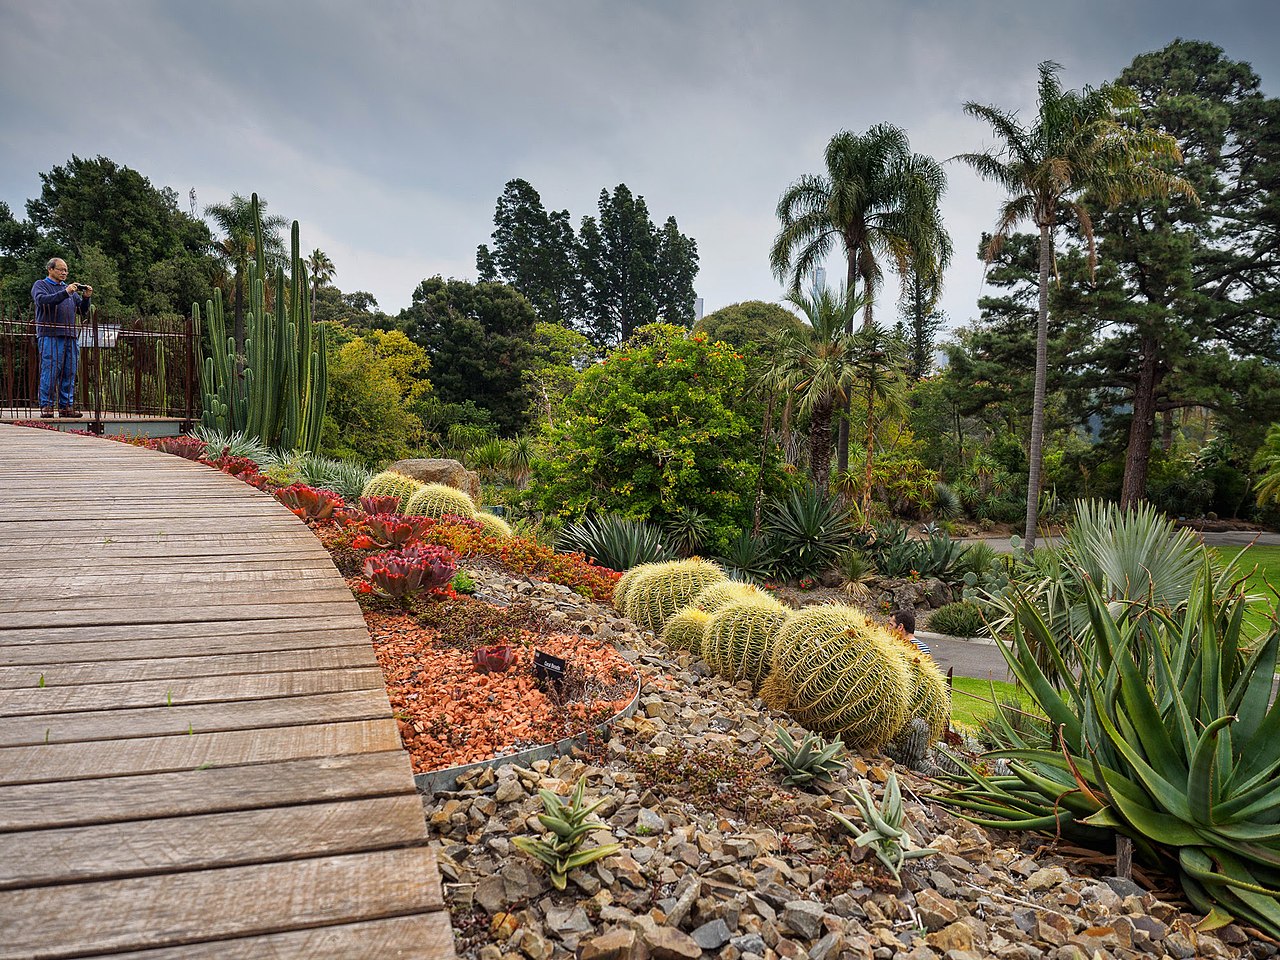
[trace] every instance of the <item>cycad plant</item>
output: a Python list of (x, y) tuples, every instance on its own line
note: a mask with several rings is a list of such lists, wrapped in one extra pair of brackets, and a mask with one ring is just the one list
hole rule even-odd
[[(1083, 585), (1088, 637), (1078, 679), (1067, 669), (1064, 647), (1038, 605), (1024, 598), (1014, 603), (1011, 651), (1002, 648), (1011, 670), (1056, 731), (1055, 743), (1034, 742), (1001, 718), (995, 728), (1009, 746), (988, 756), (1008, 760), (1009, 772), (999, 776), (964, 763), (945, 802), (962, 809), (977, 823), (1000, 828), (1043, 830), (1106, 850), (1115, 834), (1131, 838), (1137, 857), (1177, 875), (1191, 904), (1207, 914), (1206, 928), (1239, 918), (1280, 937), (1280, 796), (1274, 782), (1280, 770), (1280, 705), (1271, 702), (1280, 638), (1275, 628), (1253, 645), (1242, 630), (1246, 598), (1236, 590), (1225, 595), (1204, 553), (1186, 602), (1170, 608), (1139, 601), (1112, 601), (1088, 579)], [(1036, 645), (1050, 652), (1065, 686), (1060, 694), (1036, 660)]]

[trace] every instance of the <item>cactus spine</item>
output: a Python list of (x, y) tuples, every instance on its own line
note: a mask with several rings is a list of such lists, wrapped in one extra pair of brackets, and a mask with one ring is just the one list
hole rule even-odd
[(618, 612), (625, 614), (625, 603), (628, 595), (635, 586), (645, 575), (661, 566), (658, 562), (638, 565), (626, 571), (615, 585), (614, 592), (614, 605)]
[[(272, 447), (317, 452), (327, 398), (327, 345), (323, 326), (313, 334), (306, 271), (301, 258), (298, 222), (292, 224), (290, 272), (287, 284), (283, 265), (276, 267), (274, 282), (274, 310), (267, 309), (266, 266), (259, 202), (255, 193), (251, 201), (256, 249), (256, 260), (249, 264), (246, 285), (249, 295), (243, 358), (237, 356), (234, 338), (227, 335), (220, 290), (205, 304), (212, 354), (197, 365), (202, 373), (203, 425), (227, 432), (242, 432)], [(193, 319), (198, 332), (202, 321), (199, 306), (193, 304)]]
[(510, 539), (514, 534), (512, 528), (500, 517), (486, 511), (479, 511), (474, 518), (484, 528), (485, 532), (500, 539)]
[(661, 635), (661, 640), (671, 648), (690, 651), (696, 655), (701, 651), (708, 624), (710, 618), (706, 612), (691, 607), (687, 607), (678, 613), (668, 622)]
[(736, 581), (726, 581), (713, 584), (697, 594), (690, 603), (692, 607), (712, 614), (729, 604), (738, 600), (757, 598), (765, 598), (769, 596), (752, 585)]

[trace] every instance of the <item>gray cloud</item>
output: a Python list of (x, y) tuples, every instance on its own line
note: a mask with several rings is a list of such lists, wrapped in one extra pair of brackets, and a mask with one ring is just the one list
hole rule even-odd
[[(599, 189), (623, 182), (645, 196), (655, 220), (672, 214), (698, 242), (703, 263), (698, 285), (709, 310), (740, 299), (778, 297), (767, 263), (777, 198), (795, 176), (821, 170), (821, 148), (834, 132), (889, 121), (907, 129), (914, 149), (942, 158), (983, 146), (988, 132), (960, 112), (966, 99), (1033, 111), (1036, 63), (1055, 58), (1068, 86), (1106, 82), (1139, 53), (1159, 48), (1176, 36), (1212, 40), (1234, 58), (1251, 61), (1270, 93), (1277, 77), (1276, 14), (1261, 0), (1210, 5), (1146, 0), (1118, 3), (769, 2), (765, 0), (699, 0), (695, 2), (375, 2), (360, 10), (340, 2), (190, 3), (134, 0), (54, 0), (36, 6), (0, 6), (0, 197), (17, 210), (39, 190), (38, 174), (76, 154), (108, 156), (183, 194), (193, 186), (202, 205), (256, 189), (276, 212), (301, 221), (304, 246), (322, 246), (337, 264), (336, 282), (345, 289), (368, 289), (392, 312), (405, 304), (418, 281), (435, 273), (472, 277), (475, 245), (487, 241), (495, 198), (510, 177), (528, 178), (552, 208), (592, 214)], [(944, 211), (958, 253), (942, 305), (957, 324), (973, 315), (982, 270), (974, 254), (980, 232), (992, 224), (1001, 194), (953, 163)]]

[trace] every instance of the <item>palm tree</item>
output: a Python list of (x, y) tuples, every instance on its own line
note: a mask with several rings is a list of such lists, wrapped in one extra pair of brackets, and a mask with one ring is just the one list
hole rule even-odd
[[(243, 351), (244, 337), (244, 320), (245, 280), (249, 264), (256, 259), (255, 223), (251, 200), (233, 192), (229, 203), (208, 205), (205, 209), (205, 215), (213, 220), (222, 236), (214, 241), (215, 254), (234, 268), (234, 333), (237, 349)], [(265, 258), (272, 262), (284, 258), (284, 247), (281, 232), (288, 224), (282, 216), (264, 216), (262, 218), (262, 233)], [(266, 202), (259, 198), (259, 209), (265, 212)]]
[(838, 404), (844, 404), (851, 394), (854, 383), (853, 338), (846, 329), (865, 305), (864, 298), (842, 292), (838, 295), (825, 288), (806, 296), (793, 292), (786, 299), (801, 310), (808, 321), (808, 327), (782, 332), (765, 376), (767, 385), (792, 396), (799, 410), (810, 417), (810, 469), (817, 489), (824, 494), (829, 490), (832, 420)]
[[(905, 344), (879, 325), (874, 323), (863, 328), (852, 338), (853, 372), (858, 384), (858, 395), (867, 403), (865, 444), (866, 442), (865, 474), (862, 486), (860, 508), (866, 517), (872, 489), (877, 426), (886, 414), (905, 412), (906, 380), (905, 374), (906, 358)], [(881, 409), (877, 413), (877, 403)]]
[(1177, 192), (1196, 200), (1191, 184), (1160, 169), (1159, 162), (1182, 160), (1173, 136), (1140, 127), (1138, 96), (1130, 88), (1114, 85), (1064, 92), (1057, 78), (1060, 65), (1048, 60), (1039, 65), (1037, 117), (1030, 126), (1022, 126), (1014, 113), (972, 102), (966, 103), (964, 112), (990, 124), (1002, 145), (983, 152), (960, 155), (982, 178), (996, 182), (1009, 191), (986, 255), (989, 263), (1018, 222), (1031, 219), (1040, 231), (1039, 306), (1025, 529), (1026, 549), (1034, 550), (1042, 462), (1047, 361), (1049, 273), (1054, 259), (1054, 231), (1064, 217), (1073, 216), (1088, 243), (1091, 269), (1097, 261), (1091, 219), (1083, 200), (1086, 195), (1107, 205)]
[(314, 319), (315, 314), (317, 293), (319, 288), (326, 285), (331, 280), (335, 273), (335, 266), (328, 256), (317, 247), (304, 261), (311, 283), (311, 314)]
[[(907, 276), (913, 265), (933, 265), (922, 274), (929, 277), (936, 294), (952, 252), (950, 238), (944, 230), (938, 205), (947, 183), (940, 164), (929, 156), (911, 153), (907, 133), (894, 125), (878, 123), (861, 136), (844, 130), (832, 138), (825, 151), (826, 175), (804, 175), (789, 186), (776, 207), (780, 225), (769, 259), (779, 281), (788, 282), (792, 294), (798, 294), (803, 279), (822, 263), (838, 241), (842, 245), (847, 264), (846, 289), (853, 292), (860, 281), (864, 306), (864, 326), (873, 323), (873, 303), (884, 276), (880, 261), (888, 259), (899, 276)], [(843, 471), (848, 468), (848, 423), (841, 421), (838, 464)]]

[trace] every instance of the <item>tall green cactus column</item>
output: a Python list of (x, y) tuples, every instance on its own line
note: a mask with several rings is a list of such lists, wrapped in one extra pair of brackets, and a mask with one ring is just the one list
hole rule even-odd
[[(244, 433), (276, 448), (317, 452), (327, 398), (327, 362), (325, 329), (314, 330), (307, 293), (308, 278), (301, 256), (298, 222), (292, 223), (289, 274), (286, 279), (284, 265), (278, 265), (269, 291), (259, 202), (255, 192), (251, 202), (255, 225), (255, 259), (248, 269), (249, 308), (245, 317), (246, 334), (243, 357), (236, 356), (234, 338), (227, 337), (220, 290), (207, 304), (212, 355), (201, 362), (205, 426)], [(199, 305), (193, 305), (193, 316), (198, 330), (200, 321)], [(275, 299), (268, 309), (268, 293)]]

